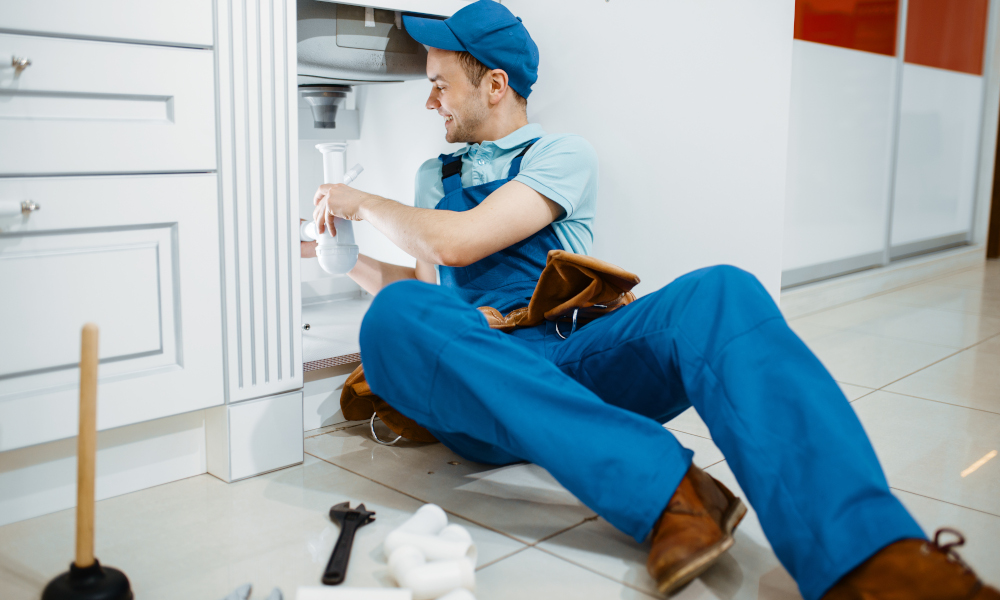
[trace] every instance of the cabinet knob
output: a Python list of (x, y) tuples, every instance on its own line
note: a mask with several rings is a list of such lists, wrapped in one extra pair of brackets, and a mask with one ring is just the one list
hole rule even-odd
[(0, 200), (0, 217), (14, 217), (20, 215), (26, 216), (32, 212), (39, 210), (40, 206), (32, 200), (25, 200), (20, 202), (14, 201), (4, 201)]
[(32, 65), (32, 61), (26, 57), (19, 57), (15, 55), (12, 58), (11, 65), (15, 71), (15, 76), (20, 74), (23, 70)]

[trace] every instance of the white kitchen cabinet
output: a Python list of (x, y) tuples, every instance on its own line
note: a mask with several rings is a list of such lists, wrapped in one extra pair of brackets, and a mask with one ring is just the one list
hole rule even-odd
[(30, 59), (31, 64), (19, 72), (8, 63), (0, 71), (0, 155), (0, 175), (151, 173), (210, 171), (216, 169), (215, 93), (212, 51), (19, 35), (0, 34), (0, 58), (14, 56)]
[(217, 180), (214, 173), (158, 176), (0, 178), (0, 200), (34, 200), (41, 208), (29, 216), (0, 220), (0, 372), (0, 451), (74, 436), (77, 425), (79, 338), (81, 325), (92, 320), (101, 328), (100, 397), (97, 426), (102, 430), (222, 404), (223, 393), (218, 231)]
[(201, 47), (211, 47), (213, 42), (212, 0), (86, 0), (0, 0), (0, 12), (3, 30), (32, 34), (140, 42)]
[(371, 7), (381, 9), (449, 17), (456, 12), (476, 0), (375, 0), (371, 2), (366, 2), (335, 0), (321, 0), (341, 4)]

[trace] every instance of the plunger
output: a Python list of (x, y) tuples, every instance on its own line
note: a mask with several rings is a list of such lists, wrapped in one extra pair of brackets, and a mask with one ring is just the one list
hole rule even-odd
[(98, 327), (91, 322), (83, 326), (80, 369), (80, 399), (79, 422), (76, 535), (76, 554), (68, 572), (59, 575), (46, 586), (41, 600), (134, 600), (127, 576), (119, 570), (101, 565), (94, 555), (95, 474), (96, 454), (96, 416), (98, 355)]

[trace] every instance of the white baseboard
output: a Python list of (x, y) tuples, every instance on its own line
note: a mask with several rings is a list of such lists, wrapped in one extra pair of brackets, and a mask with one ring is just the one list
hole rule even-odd
[(781, 293), (780, 306), (786, 318), (791, 319), (932, 279), (946, 276), (961, 270), (981, 265), (985, 260), (985, 246), (965, 246), (963, 247), (898, 261), (884, 267), (864, 271), (794, 288)]
[[(98, 437), (96, 499), (101, 500), (201, 474), (206, 472), (206, 443), (204, 410), (99, 432)], [(76, 503), (76, 437), (0, 453), (0, 526), (73, 507)]]

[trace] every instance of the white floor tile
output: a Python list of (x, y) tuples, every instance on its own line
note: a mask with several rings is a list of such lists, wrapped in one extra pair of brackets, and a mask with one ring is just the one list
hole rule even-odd
[[(317, 585), (340, 530), (328, 517), (329, 507), (342, 501), (361, 502), (377, 513), (375, 522), (357, 531), (345, 585), (358, 586), (388, 586), (389, 582), (381, 545), (386, 534), (407, 519), (422, 503), (319, 460), (307, 456), (306, 464), (232, 484), (204, 475), (102, 501), (97, 504), (96, 555), (102, 563), (122, 569), (130, 579), (137, 598), (182, 598), (219, 600), (244, 582), (254, 584), (254, 598), (265, 598), (273, 587), (280, 587), (289, 599), (298, 585)], [(0, 528), (0, 596), (6, 600), (37, 599), (45, 582), (68, 568), (73, 549), (73, 511), (63, 511)], [(483, 565), (525, 547), (515, 540), (457, 518), (451, 520), (470, 528)]]
[(808, 316), (797, 319), (788, 322), (790, 327), (807, 345), (814, 340), (836, 332), (838, 328), (823, 325), (810, 321)]
[(892, 292), (876, 298), (881, 301), (894, 304), (932, 308), (976, 314), (992, 317), (1000, 317), (1000, 295), (979, 289), (940, 285), (936, 281)]
[(989, 291), (1000, 292), (1000, 261), (994, 260), (987, 261), (983, 267), (976, 268), (967, 270), (957, 274), (932, 281), (938, 285), (942, 285), (975, 289), (980, 289)]
[(450, 512), (531, 543), (581, 522), (594, 514), (554, 480), (545, 470), (535, 465), (521, 464), (498, 468), (465, 460), (439, 444), (417, 444), (402, 442), (397, 446), (380, 446), (370, 439), (367, 426), (330, 433), (305, 440), (306, 452), (427, 502), (437, 503)]
[(956, 351), (952, 348), (889, 338), (853, 331), (844, 330), (819, 339), (811, 344), (812, 349), (837, 381), (877, 389), (942, 359)]
[(1000, 516), (1000, 456), (996, 456), (971, 473), (965, 471), (993, 451), (1000, 451), (1000, 415), (887, 392), (879, 391), (859, 399), (853, 405), (870, 438), (892, 487)]
[[(755, 513), (751, 508), (735, 533), (736, 545), (700, 577), (674, 597), (679, 600), (714, 599), (739, 600), (791, 600), (800, 598), (796, 584), (777, 560), (761, 529)], [(539, 544), (540, 548), (613, 579), (656, 595), (655, 583), (644, 569), (649, 549), (649, 543), (639, 544), (600, 518), (569, 530)], [(720, 463), (705, 470), (738, 495), (744, 496), (726, 463)]]
[(715, 444), (709, 439), (699, 436), (677, 431), (671, 432), (684, 447), (694, 451), (693, 463), (697, 466), (703, 469), (722, 461), (725, 457)]
[(874, 391), (874, 389), (862, 386), (838, 382), (838, 384), (844, 394), (850, 402), (852, 402)]
[(664, 425), (669, 429), (676, 432), (682, 432), (710, 439), (711, 436), (707, 426), (692, 406)]
[(927, 535), (933, 539), (936, 529), (944, 527), (955, 529), (961, 532), (966, 538), (965, 545), (956, 549), (963, 559), (987, 583), (994, 586), (1000, 586), (1000, 517), (898, 490), (894, 490), (897, 496), (922, 527)]
[[(1000, 317), (994, 317), (921, 306), (913, 306), (891, 303), (879, 297), (836, 308), (796, 320), (799, 327), (810, 328), (822, 327), (851, 330), (879, 336), (945, 346), (958, 349), (967, 347), (1000, 332)], [(828, 339), (828, 334), (818, 339)]]
[(657, 595), (649, 595), (631, 587), (622, 586), (618, 581), (608, 578), (537, 549), (532, 548), (513, 555), (483, 569), (477, 573), (476, 596), (477, 600), (536, 600), (610, 598), (625, 600), (635, 600), (661, 597)]
[(966, 350), (892, 384), (885, 390), (982, 410), (1000, 414), (1000, 336), (983, 344)]

